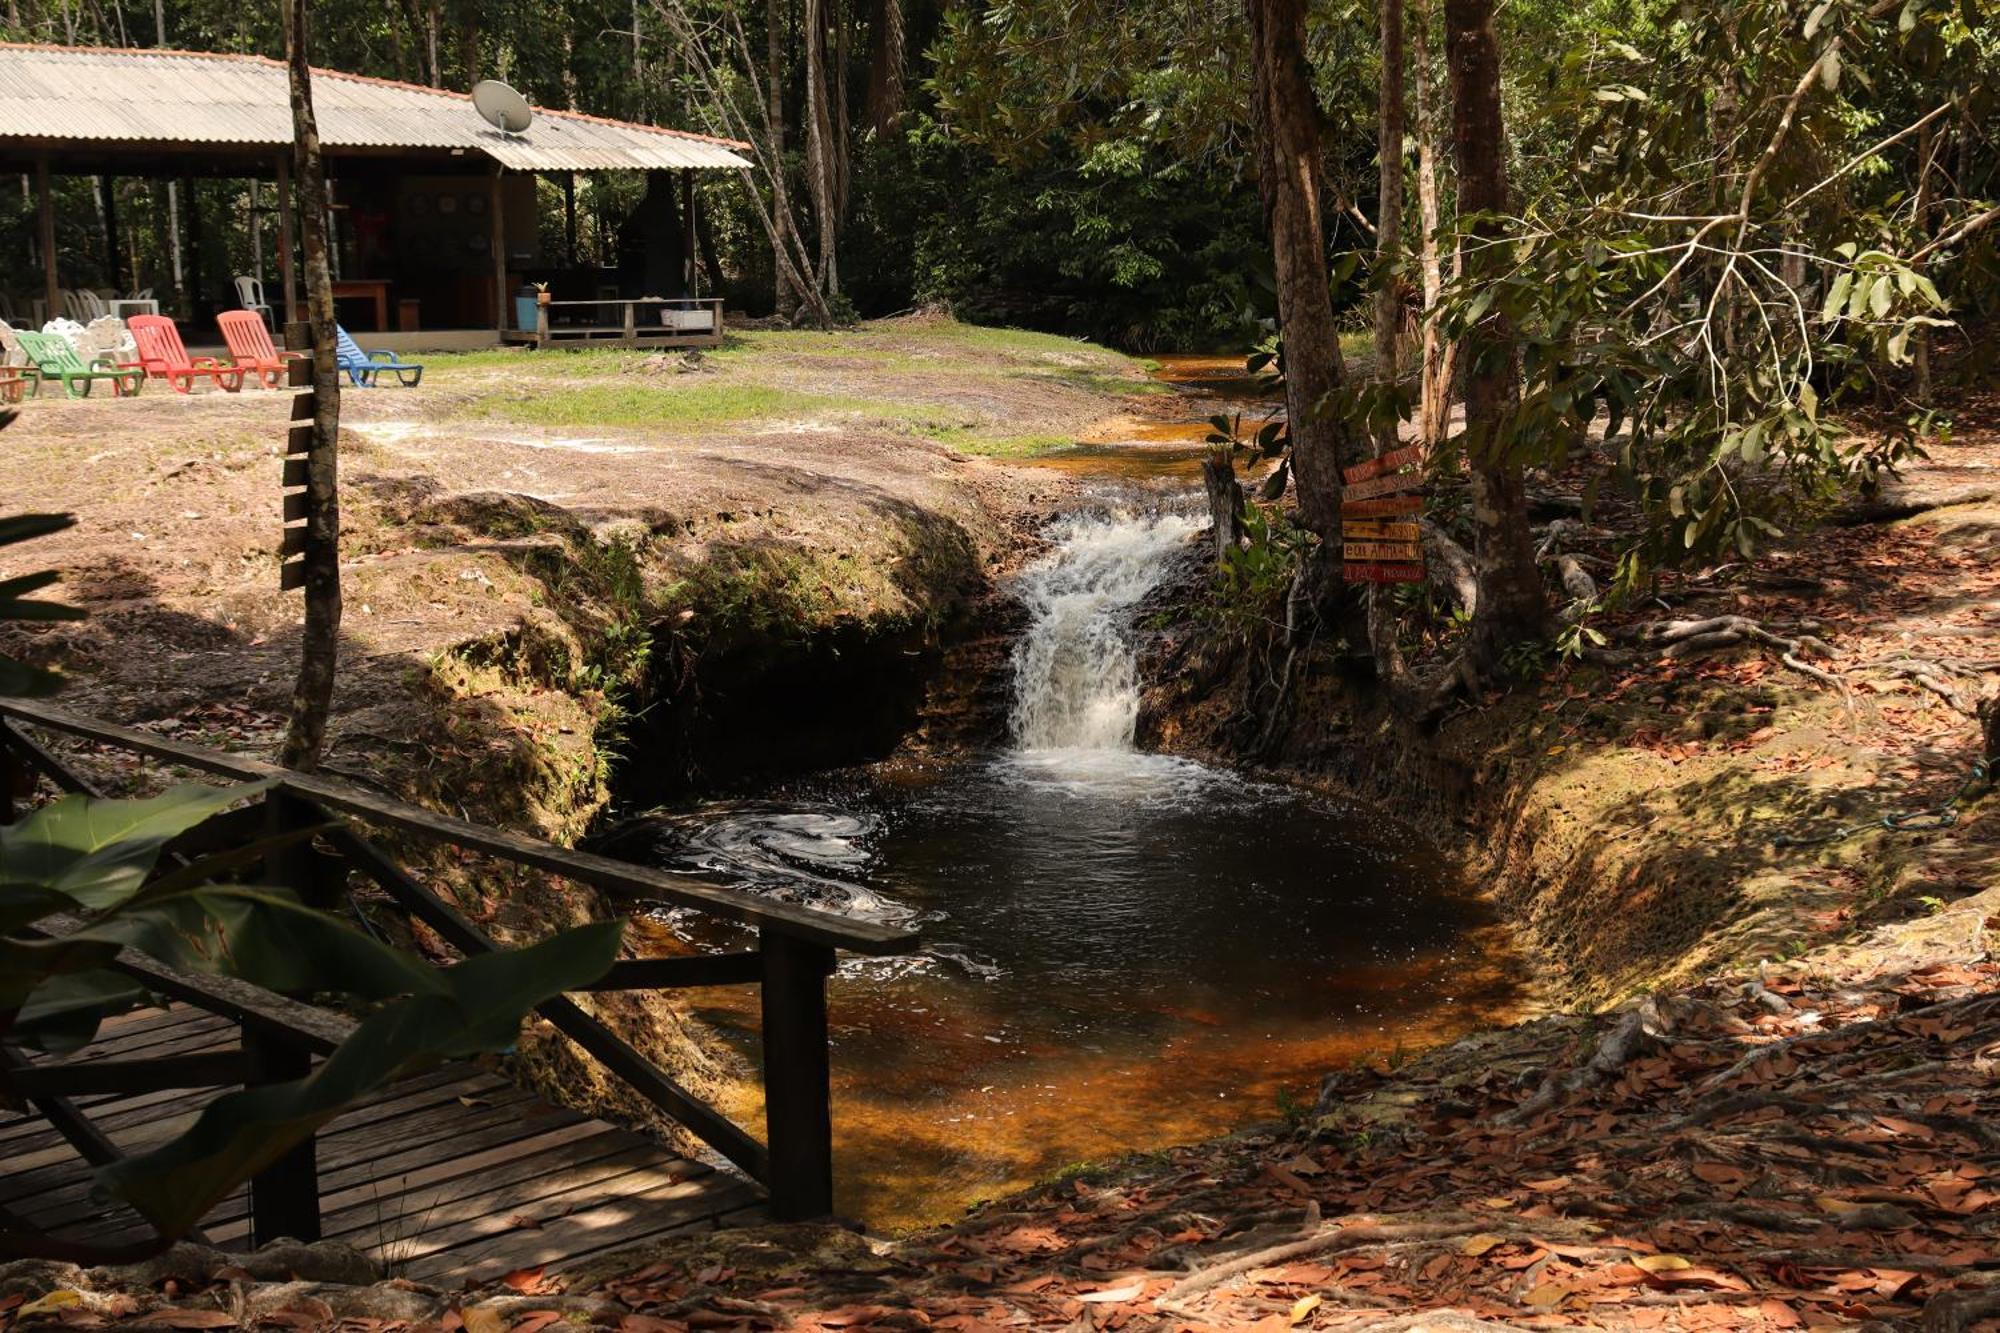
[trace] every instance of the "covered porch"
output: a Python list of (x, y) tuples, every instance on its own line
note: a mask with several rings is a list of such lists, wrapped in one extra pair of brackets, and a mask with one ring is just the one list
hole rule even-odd
[[(327, 170), (334, 298), (343, 326), (370, 346), (412, 351), (589, 343), (659, 347), (713, 345), (721, 340), (724, 312), (714, 292), (715, 256), (705, 237), (697, 173), (746, 167), (734, 143), (570, 112), (538, 110), (527, 131), (505, 134), (481, 121), (464, 94), (317, 70), (313, 90)], [(18, 173), (35, 211), (26, 249), (0, 278), (10, 310), (40, 322), (64, 311), (73, 288), (107, 289), (112, 313), (130, 313), (141, 259), (119, 217), (120, 181), (144, 179), (175, 208), (171, 239), (172, 293), (146, 298), (183, 321), (189, 344), (214, 341), (212, 317), (222, 310), (261, 306), (290, 343), (303, 341), (304, 297), (292, 192), (289, 97), (283, 66), (260, 57), (137, 50), (0, 45), (0, 172)], [(251, 262), (224, 274), (203, 263), (197, 236), (220, 226), (244, 229)], [(81, 196), (91, 203), (103, 242), (93, 255), (58, 239), (58, 207)], [(629, 207), (614, 225), (596, 207), (591, 237), (580, 235), (579, 182)], [(241, 183), (219, 193), (240, 212), (210, 216), (189, 216), (199, 181)]]

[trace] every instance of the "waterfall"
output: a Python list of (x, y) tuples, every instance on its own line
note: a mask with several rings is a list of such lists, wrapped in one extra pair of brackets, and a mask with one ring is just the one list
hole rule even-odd
[(1015, 680), (1012, 724), (1015, 743), (1021, 751), (1132, 751), (1140, 695), (1131, 623), (1133, 607), (1162, 579), (1168, 554), (1201, 525), (1183, 514), (1112, 511), (1073, 515), (1059, 522), (1053, 534), (1055, 549), (1019, 575), (1019, 593), (1030, 614), (1030, 625), (1014, 651)]

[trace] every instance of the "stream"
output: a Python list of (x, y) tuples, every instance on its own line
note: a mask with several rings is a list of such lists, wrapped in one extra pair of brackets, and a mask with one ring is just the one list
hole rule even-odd
[[(1072, 1165), (1203, 1138), (1310, 1107), (1320, 1075), (1364, 1057), (1388, 1058), (1502, 1018), (1520, 1001), (1520, 972), (1489, 912), (1409, 828), (1380, 811), (1135, 748), (1140, 693), (1133, 641), (1135, 607), (1164, 574), (1169, 554), (1204, 526), (1172, 464), (1139, 481), (1128, 466), (1098, 473), (1090, 501), (1056, 522), (1050, 551), (1015, 579), (1029, 622), (1013, 653), (1012, 744), (940, 771), (891, 766), (786, 786), (783, 799), (713, 802), (650, 816), (620, 851), (664, 867), (867, 918), (920, 924), (926, 945), (913, 959), (846, 960), (831, 984), (837, 1208), (884, 1232), (934, 1222)], [(754, 1051), (754, 996), (699, 991), (698, 1014)], [(650, 924), (681, 948), (743, 947), (725, 928), (663, 911)], [(731, 1108), (755, 1125), (756, 1106)]]

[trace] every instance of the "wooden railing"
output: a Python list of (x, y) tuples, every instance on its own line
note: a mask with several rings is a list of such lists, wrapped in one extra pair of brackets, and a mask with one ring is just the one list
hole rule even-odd
[[(538, 303), (536, 327), (530, 336), (526, 331), (508, 331), (508, 340), (526, 341), (531, 335), (535, 346), (544, 348), (563, 341), (616, 342), (635, 346), (647, 342), (720, 343), (723, 331), (723, 301), (719, 298), (682, 297), (551, 301)], [(586, 310), (593, 315), (579, 322), (558, 319), (557, 312)], [(610, 320), (596, 318), (596, 311), (612, 311)]]
[[(766, 1132), (762, 1142), (701, 1100), (566, 995), (539, 1006), (539, 1014), (663, 1114), (683, 1126), (767, 1189), (773, 1213), (786, 1221), (827, 1215), (832, 1207), (830, 1077), (825, 986), (839, 949), (874, 957), (907, 953), (919, 942), (915, 931), (855, 920), (665, 873), (438, 814), (326, 776), (305, 774), (27, 701), (0, 699), (0, 813), (11, 823), (14, 797), (31, 794), (37, 774), (64, 791), (95, 794), (83, 779), (23, 728), (52, 732), (234, 781), (273, 781), (262, 798), (210, 820), (188, 836), (204, 844), (179, 849), (200, 853), (276, 832), (312, 828), (316, 835), (270, 858), (263, 877), (320, 907), (336, 907), (351, 873), (370, 879), (396, 904), (466, 956), (493, 949), (494, 942), (453, 905), (426, 887), (368, 839), (358, 823), (492, 857), (635, 900), (670, 903), (755, 929), (756, 949), (717, 954), (619, 961), (590, 990), (660, 990), (739, 984), (760, 985)], [(120, 963), (156, 992), (228, 1013), (243, 1025), (244, 1048), (216, 1067), (129, 1070), (152, 1087), (291, 1079), (337, 1042), (340, 1019), (303, 1005), (290, 1005), (284, 1018), (246, 1000), (229, 1010), (228, 996), (265, 992), (216, 978), (187, 979), (129, 958)], [(318, 1236), (318, 1202), (311, 1140), (252, 1182), (253, 1217), (258, 1235)], [(62, 1122), (75, 1077), (104, 1079), (105, 1074), (31, 1073), (15, 1065), (0, 1072), (0, 1082), (34, 1084), (37, 1104), (87, 1156), (110, 1149), (83, 1126), (80, 1140)], [(157, 1082), (217, 1074), (231, 1077), (199, 1083)], [(334, 1023), (304, 1023), (300, 1011)]]

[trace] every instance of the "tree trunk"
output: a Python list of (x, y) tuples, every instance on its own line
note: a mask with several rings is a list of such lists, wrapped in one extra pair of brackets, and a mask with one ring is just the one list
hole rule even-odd
[[(1470, 471), (1479, 591), (1470, 644), (1470, 660), (1479, 671), (1491, 673), (1509, 644), (1542, 635), (1548, 611), (1530, 540), (1522, 470), (1509, 456), (1519, 390), (1514, 371), (1515, 335), (1510, 321), (1496, 309), (1466, 334), (1462, 350), (1467, 362), (1465, 446)], [(1481, 243), (1460, 256), (1464, 271), (1475, 276), (1498, 273), (1506, 264), (1506, 225), (1497, 219), (1509, 207), (1505, 132), (1501, 111), (1501, 67), (1492, 0), (1445, 0), (1446, 53), (1452, 91), (1453, 139), (1457, 169), (1459, 217), (1488, 215), (1468, 230)]]
[(773, 239), (774, 259), (774, 313), (789, 318), (797, 303), (784, 260), (786, 229), (791, 213), (788, 202), (785, 162), (786, 125), (783, 100), (784, 60), (785, 0), (768, 0), (766, 15), (766, 118), (771, 163), (772, 218), (777, 232)]
[(294, 136), (294, 172), (297, 211), (301, 219), (308, 309), (312, 329), (313, 383), (317, 403), (307, 460), (306, 521), (303, 558), (305, 613), (300, 665), (280, 762), (306, 772), (316, 769), (323, 746), (336, 672), (342, 606), (338, 562), (337, 444), (340, 400), (335, 355), (335, 320), (328, 255), (326, 179), (312, 103), (309, 66), (307, 0), (283, 0)]
[(1427, 452), (1433, 451), (1447, 439), (1455, 358), (1453, 346), (1444, 338), (1438, 322), (1443, 281), (1440, 232), (1442, 226), (1438, 180), (1438, 142), (1439, 110), (1431, 70), (1433, 25), (1429, 0), (1414, 0), (1415, 34), (1414, 71), (1417, 111), (1417, 183), (1421, 234), (1419, 246), (1423, 309), (1420, 384), (1418, 414), (1419, 437)]
[[(1378, 105), (1378, 203), (1376, 249), (1377, 280), (1374, 301), (1374, 333), (1377, 378), (1386, 385), (1399, 378), (1403, 306), (1401, 277), (1390, 275), (1401, 259), (1404, 200), (1404, 148), (1405, 114), (1404, 81), (1405, 44), (1402, 0), (1379, 0), (1381, 71)], [(1397, 447), (1394, 423), (1385, 426), (1376, 442), (1377, 455)]]
[[(1404, 102), (1404, 28), (1402, 0), (1379, 0), (1381, 73), (1378, 103), (1378, 205), (1374, 325), (1377, 381), (1387, 390), (1400, 378), (1400, 345), (1403, 319), (1402, 278), (1394, 271), (1401, 260), (1402, 238), (1405, 107)], [(1367, 628), (1377, 675), (1386, 680), (1399, 680), (1405, 673), (1398, 641), (1398, 626), (1388, 588), (1378, 584), (1369, 587), (1367, 598)], [(1378, 430), (1374, 448), (1378, 457), (1399, 445), (1396, 419), (1384, 413), (1385, 423)]]
[(901, 0), (874, 0), (874, 10), (870, 25), (869, 77), (866, 102), (866, 116), (869, 127), (879, 136), (887, 133), (903, 109), (906, 87), (905, 19)]
[[(1915, 228), (1921, 240), (1927, 242), (1930, 236), (1932, 204), (1931, 169), (1936, 137), (1933, 127), (1927, 123), (1919, 132), (1916, 151), (1918, 176), (1913, 207)], [(1933, 392), (1930, 346), (1927, 328), (1918, 325), (1910, 336), (1913, 376), (1913, 395), (1919, 406), (1930, 407)]]
[(1202, 465), (1204, 483), (1212, 522), (1214, 543), (1218, 564), (1230, 552), (1238, 549), (1241, 537), (1241, 519), (1244, 509), (1244, 495), (1234, 472), (1233, 460), (1226, 450), (1210, 450)]
[(839, 227), (838, 185), (834, 159), (834, 131), (831, 119), (826, 56), (826, 11), (831, 0), (805, 0), (804, 21), (808, 180), (818, 227), (816, 286), (828, 297), (838, 293), (837, 247)]
[(1252, 109), (1259, 188), (1274, 260), (1284, 352), (1287, 410), (1301, 521), (1325, 540), (1337, 540), (1340, 503), (1340, 466), (1354, 454), (1344, 423), (1333, 413), (1319, 414), (1316, 406), (1343, 381), (1344, 371), (1332, 310), (1320, 201), (1319, 109), (1314, 97), (1305, 46), (1305, 0), (1246, 0), (1252, 39), (1253, 69)]

